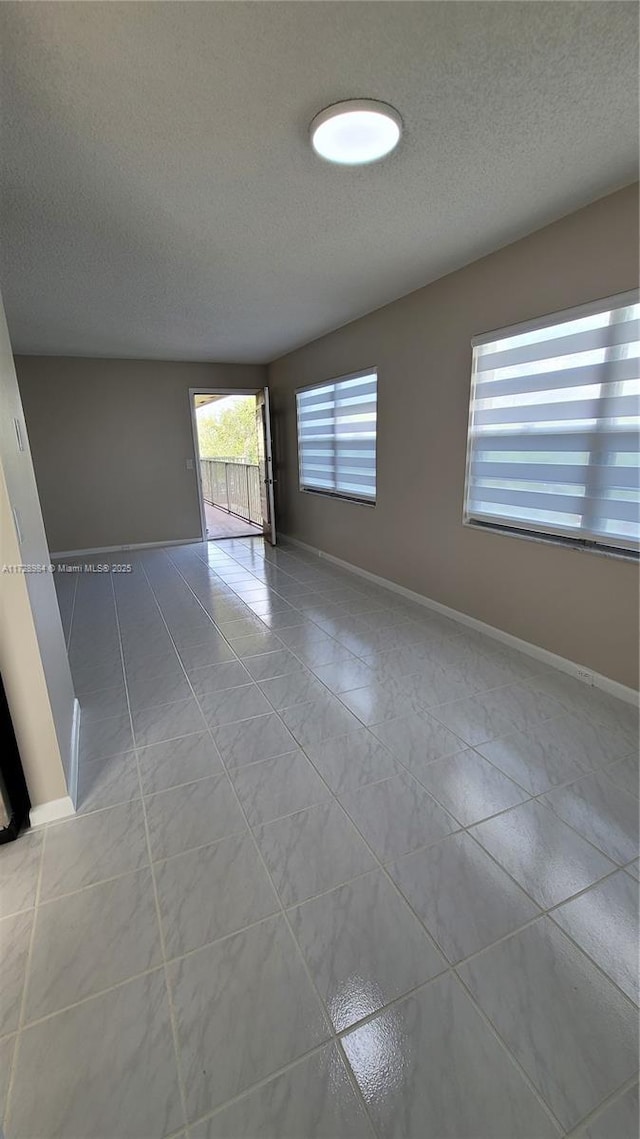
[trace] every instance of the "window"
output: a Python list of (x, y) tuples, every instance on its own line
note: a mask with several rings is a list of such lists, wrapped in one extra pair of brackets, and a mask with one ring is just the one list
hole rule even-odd
[(300, 489), (373, 504), (376, 497), (376, 450), (377, 374), (374, 369), (361, 373), (300, 390), (296, 392)]
[(637, 293), (617, 296), (533, 322), (474, 339), (467, 476), (465, 494), (465, 521), (481, 525), (637, 554), (640, 531), (639, 457), (640, 395), (640, 306)]

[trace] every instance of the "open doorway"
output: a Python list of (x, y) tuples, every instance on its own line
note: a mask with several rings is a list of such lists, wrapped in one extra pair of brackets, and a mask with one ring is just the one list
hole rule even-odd
[(203, 539), (211, 540), (257, 536), (264, 536), (275, 545), (272, 466), (268, 394), (265, 389), (258, 392), (190, 390), (190, 399), (197, 464)]

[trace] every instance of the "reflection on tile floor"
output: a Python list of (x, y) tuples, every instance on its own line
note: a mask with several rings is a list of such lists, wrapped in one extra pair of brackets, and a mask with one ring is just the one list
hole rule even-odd
[(540, 1139), (569, 1135), (629, 1139), (637, 1134), (638, 725), (634, 709), (444, 617), (286, 545), (273, 550), (256, 538), (135, 553), (129, 575), (58, 574), (56, 581), (82, 715), (78, 817), (27, 834), (0, 852), (0, 935), (4, 952), (0, 1009), (0, 1118), (7, 1139)]

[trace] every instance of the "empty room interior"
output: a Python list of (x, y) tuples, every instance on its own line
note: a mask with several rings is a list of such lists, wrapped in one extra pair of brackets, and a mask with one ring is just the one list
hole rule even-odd
[(640, 343), (638, 152), (638, 5), (621, 0), (69, 2), (1, 3), (0, 435), (2, 731), (0, 775), (0, 1137), (26, 1139), (633, 1139), (638, 1135)]

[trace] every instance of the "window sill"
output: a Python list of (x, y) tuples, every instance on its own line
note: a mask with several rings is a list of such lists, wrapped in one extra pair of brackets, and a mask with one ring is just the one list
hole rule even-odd
[(640, 554), (632, 550), (617, 549), (612, 547), (593, 545), (586, 545), (566, 537), (542, 534), (505, 526), (494, 525), (469, 519), (463, 519), (463, 526), (474, 530), (510, 538), (515, 538), (526, 541), (564, 548), (580, 554), (592, 554), (601, 557), (638, 564)]
[(299, 493), (308, 494), (317, 497), (327, 498), (356, 505), (375, 508), (376, 504), (376, 500), (363, 499), (329, 491), (321, 490), (316, 490), (298, 486)]

